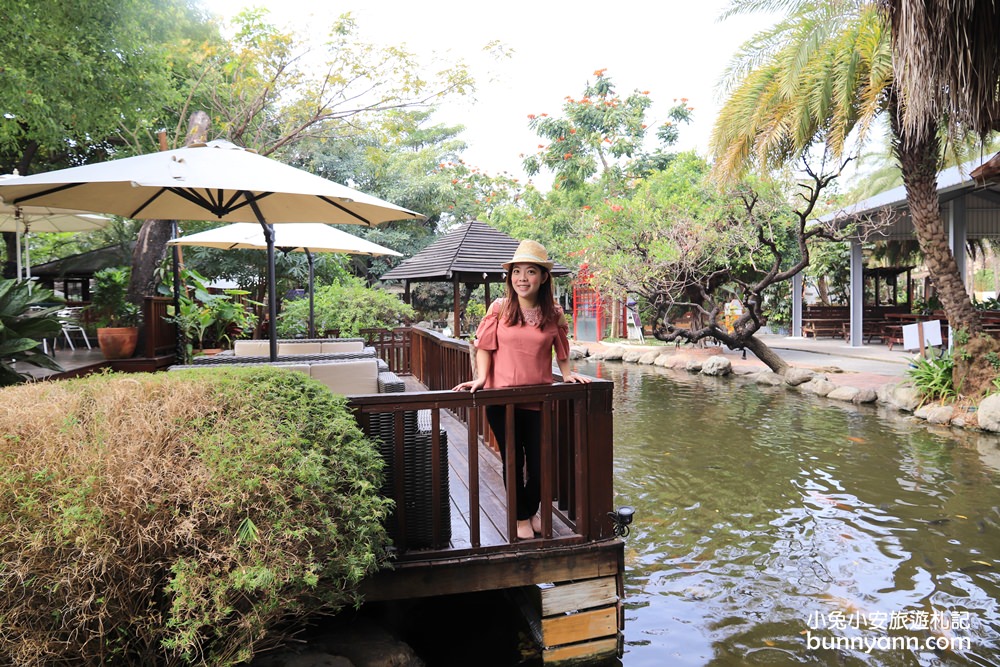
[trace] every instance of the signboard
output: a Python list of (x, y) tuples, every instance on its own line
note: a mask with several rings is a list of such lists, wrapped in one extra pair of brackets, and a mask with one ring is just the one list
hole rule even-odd
[(902, 326), (903, 342), (903, 350), (909, 350), (922, 349), (927, 346), (942, 346), (941, 326), (941, 322), (937, 320), (931, 320)]
[(642, 326), (639, 314), (634, 301), (630, 301), (626, 307), (628, 312), (627, 327), (629, 339), (637, 339), (641, 342), (645, 342), (642, 332)]

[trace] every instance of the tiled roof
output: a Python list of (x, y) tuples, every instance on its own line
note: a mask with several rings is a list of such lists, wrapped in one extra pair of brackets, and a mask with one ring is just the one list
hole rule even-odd
[[(520, 242), (480, 221), (470, 221), (456, 227), (412, 257), (404, 261), (382, 276), (381, 280), (436, 281), (458, 281), (464, 283), (503, 282), (504, 273), (502, 263), (510, 260)], [(559, 276), (571, 274), (570, 269), (556, 263), (552, 271), (553, 275)]]

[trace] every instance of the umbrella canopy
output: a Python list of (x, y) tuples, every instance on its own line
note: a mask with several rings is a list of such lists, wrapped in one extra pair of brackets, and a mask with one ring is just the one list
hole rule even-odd
[(22, 268), (22, 238), (32, 232), (81, 232), (101, 229), (111, 222), (110, 218), (85, 211), (71, 210), (41, 206), (11, 206), (0, 203), (0, 232), (14, 232), (17, 237), (17, 252), (16, 259), (18, 279), (30, 279), (30, 255), (26, 246), (24, 250), (24, 268)]
[(258, 222), (263, 228), (268, 250), (269, 317), (270, 350), (272, 359), (277, 355), (275, 324), (277, 313), (274, 289), (274, 248), (272, 223), (311, 222), (373, 225), (395, 220), (422, 218), (422, 215), (220, 140), (183, 148), (0, 181), (0, 198), (10, 205), (45, 205), (116, 214), (135, 219), (218, 220), (228, 222)]
[[(385, 255), (402, 256), (398, 252), (321, 223), (287, 223), (274, 229), (274, 247), (286, 252), (295, 251), (306, 253), (309, 266), (309, 337), (315, 337), (313, 288), (314, 278), (313, 252), (322, 252), (381, 256)], [(234, 249), (267, 249), (267, 244), (261, 225), (249, 223), (234, 223), (227, 226), (208, 230), (169, 241), (170, 245), (184, 245), (210, 247), (227, 250)]]

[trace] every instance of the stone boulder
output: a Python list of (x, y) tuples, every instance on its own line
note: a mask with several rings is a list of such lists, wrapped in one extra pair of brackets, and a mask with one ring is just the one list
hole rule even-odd
[(667, 368), (671, 368), (674, 361), (674, 357), (667, 353), (660, 353), (656, 358), (653, 363), (654, 366)]
[(641, 357), (643, 352), (639, 350), (628, 350), (623, 353), (622, 358), (622, 362), (633, 363), (637, 363)]
[(649, 351), (644, 353), (639, 357), (638, 362), (641, 365), (653, 365), (658, 357), (660, 356), (660, 352), (657, 350)]
[(770, 386), (780, 386), (785, 383), (784, 378), (770, 370), (762, 371), (752, 376), (756, 384)]
[(574, 345), (570, 345), (569, 359), (573, 360), (577, 360), (585, 358), (589, 356), (589, 351), (586, 347), (582, 346)]
[(724, 376), (729, 374), (732, 369), (732, 364), (730, 360), (720, 355), (714, 355), (708, 359), (702, 364), (701, 373), (710, 376)]
[(883, 403), (900, 411), (913, 412), (921, 404), (922, 398), (915, 386), (908, 382), (884, 385), (878, 389), (878, 400)]
[(620, 346), (610, 346), (604, 352), (602, 358), (608, 361), (618, 361), (622, 360), (625, 350)]
[(914, 412), (914, 416), (925, 420), (932, 424), (950, 424), (954, 409), (950, 406), (942, 406), (938, 404), (931, 404), (919, 407)]
[(345, 657), (356, 667), (425, 667), (424, 661), (418, 657), (409, 645), (401, 641), (379, 625), (362, 619), (311, 643), (311, 649)]
[(847, 386), (838, 386), (827, 394), (827, 398), (849, 402), (855, 402), (860, 392), (858, 388)]
[(977, 411), (977, 419), (979, 427), (990, 432), (1000, 432), (1000, 394), (991, 394), (984, 399), (979, 405)]
[(686, 361), (684, 367), (686, 371), (693, 373), (699, 373), (702, 369), (702, 361), (699, 359), (690, 359)]
[(798, 386), (799, 390), (810, 392), (820, 396), (826, 396), (838, 387), (822, 376), (816, 376), (813, 379)]
[(786, 371), (784, 378), (785, 383), (791, 386), (798, 386), (813, 379), (817, 375), (811, 370), (802, 368), (792, 367)]
[(877, 399), (877, 395), (875, 390), (870, 388), (859, 389), (858, 395), (855, 397), (854, 402), (861, 404), (874, 403)]

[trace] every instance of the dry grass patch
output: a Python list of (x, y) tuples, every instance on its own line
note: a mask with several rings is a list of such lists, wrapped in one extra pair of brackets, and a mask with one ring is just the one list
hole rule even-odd
[(374, 446), (364, 438), (341, 399), (300, 374), (277, 369), (216, 369), (151, 375), (109, 375), (15, 387), (0, 391), (0, 614), (0, 664), (235, 664), (282, 639), (278, 627), (292, 618), (355, 603), (354, 585), (375, 568), (387, 540), (382, 524), (388, 502), (378, 496), (381, 461)]

